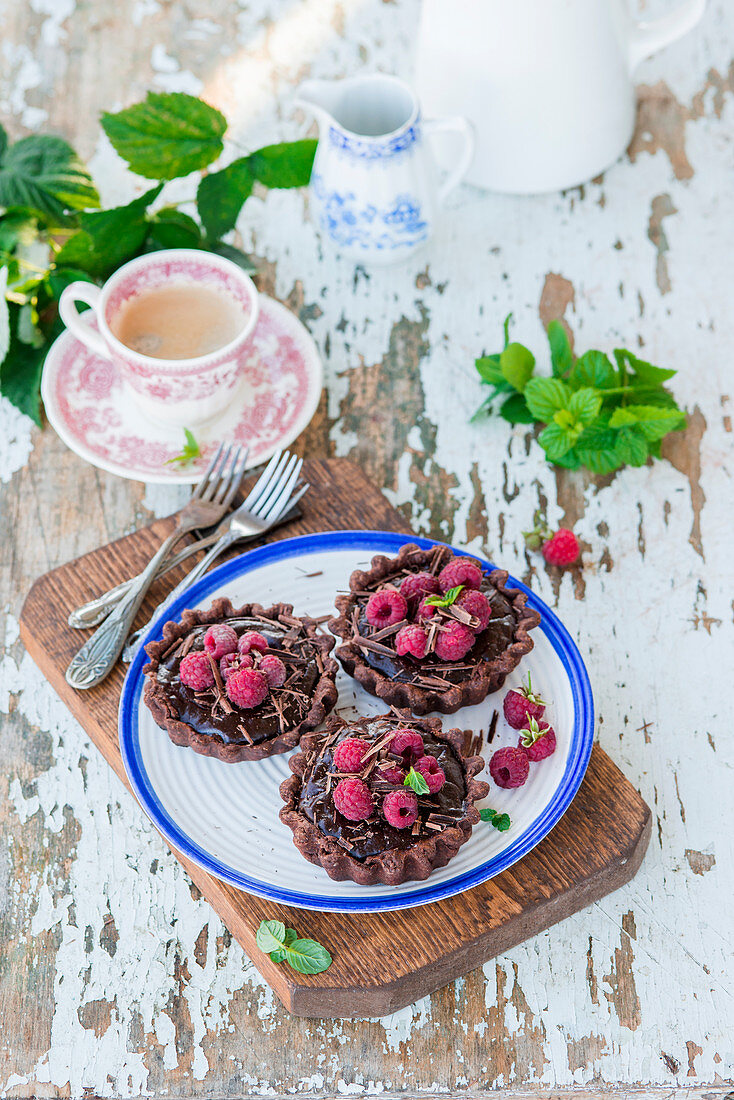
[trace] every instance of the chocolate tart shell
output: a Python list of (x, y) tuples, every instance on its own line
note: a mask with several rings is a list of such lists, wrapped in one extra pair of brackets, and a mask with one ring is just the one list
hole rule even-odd
[[(528, 632), (540, 624), (540, 614), (526, 606), (528, 596), (519, 590), (507, 587), (508, 572), (496, 569), (485, 575), (489, 584), (505, 597), (512, 606), (516, 621), (513, 640), (503, 652), (491, 660), (478, 663), (465, 680), (442, 691), (394, 680), (368, 663), (359, 647), (352, 642), (352, 615), (359, 602), (356, 593), (402, 569), (410, 568), (419, 572), (431, 564), (435, 550), (421, 550), (416, 544), (405, 544), (394, 559), (379, 554), (373, 558), (369, 571), (356, 570), (350, 575), (349, 593), (337, 596), (335, 604), (339, 614), (329, 622), (329, 629), (344, 640), (335, 653), (345, 670), (370, 693), (392, 706), (409, 709), (413, 714), (424, 715), (433, 712), (451, 714), (463, 707), (477, 704), (501, 687), (507, 677), (535, 644)], [(446, 564), (454, 555), (447, 549)]]
[(323, 868), (331, 878), (338, 881), (351, 880), (361, 885), (398, 885), (406, 881), (425, 880), (435, 869), (445, 866), (469, 838), (473, 827), (481, 818), (473, 803), (487, 796), (489, 785), (474, 778), (484, 767), (485, 763), (481, 756), (466, 757), (463, 750), (465, 733), (458, 729), (442, 731), (440, 719), (430, 718), (412, 724), (420, 732), (421, 728), (429, 730), (434, 737), (450, 744), (463, 767), (466, 784), (465, 801), (469, 803), (464, 816), (438, 834), (417, 837), (415, 844), (405, 849), (388, 849), (363, 861), (355, 859), (335, 840), (324, 833), (298, 807), (303, 778), (310, 764), (310, 757), (322, 740), (335, 730), (348, 726), (359, 736), (359, 726), (384, 718), (394, 719), (397, 729), (401, 720), (394, 713), (347, 722), (333, 715), (320, 733), (303, 736), (299, 752), (288, 761), (293, 774), (280, 785), (280, 793), (284, 805), (280, 812), (280, 820), (292, 830), (295, 846), (308, 861)]
[(304, 733), (318, 727), (333, 708), (338, 696), (335, 681), (338, 665), (329, 655), (335, 639), (317, 632), (318, 624), (307, 616), (302, 616), (305, 634), (321, 654), (324, 670), (317, 680), (312, 693), (309, 710), (297, 726), (257, 744), (227, 742), (219, 735), (200, 733), (174, 713), (164, 685), (157, 680), (156, 673), (163, 656), (177, 640), (186, 637), (192, 629), (230, 619), (255, 617), (259, 615), (274, 619), (280, 614), (293, 615), (293, 605), (280, 603), (267, 608), (252, 602), (236, 609), (228, 598), (217, 598), (206, 610), (184, 610), (180, 622), (167, 622), (163, 627), (163, 638), (145, 646), (150, 662), (142, 669), (146, 677), (143, 698), (159, 727), (166, 730), (175, 744), (229, 763), (257, 760), (285, 752), (295, 747)]

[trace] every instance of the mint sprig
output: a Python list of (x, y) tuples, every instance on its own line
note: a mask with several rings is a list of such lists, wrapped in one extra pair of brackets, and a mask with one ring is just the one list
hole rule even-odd
[(430, 790), (426, 780), (420, 772), (417, 772), (412, 765), (406, 775), (404, 781), (404, 786), (408, 787), (418, 794), (423, 795), (429, 794)]
[(511, 825), (511, 819), (507, 813), (502, 813), (490, 808), (483, 808), (479, 810), (481, 820), (491, 824), (500, 831), (507, 831)]
[(459, 585), (448, 590), (445, 594), (441, 595), (435, 594), (425, 597), (425, 603), (436, 607), (443, 608), (453, 605), (465, 586)]
[(538, 440), (551, 464), (572, 469), (584, 467), (597, 474), (607, 474), (626, 465), (639, 466), (660, 455), (660, 441), (670, 432), (684, 429), (687, 417), (665, 385), (677, 372), (655, 366), (640, 359), (627, 349), (614, 349), (614, 364), (602, 351), (590, 350), (575, 359), (565, 329), (559, 321), (552, 321), (548, 327), (551, 376), (537, 374), (535, 358), (522, 344), (509, 342), (509, 315), (504, 324), (505, 346), (500, 353), (479, 357), (475, 362), (482, 384), (491, 388), (472, 420), (493, 411), (499, 402), (499, 414), (511, 423), (542, 424)]
[(181, 466), (185, 466), (201, 455), (200, 447), (193, 434), (189, 429), (184, 428), (185, 439), (185, 443), (181, 452), (166, 461), (166, 464), (177, 464)]
[(279, 964), (285, 962), (298, 972), (305, 974), (316, 974), (325, 971), (333, 961), (329, 952), (321, 944), (314, 940), (300, 937), (295, 929), (286, 927), (282, 921), (261, 921), (256, 933), (256, 942), (259, 949), (270, 957), (272, 961)]

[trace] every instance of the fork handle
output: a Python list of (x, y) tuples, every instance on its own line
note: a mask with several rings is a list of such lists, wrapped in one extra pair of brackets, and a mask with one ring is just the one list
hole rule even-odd
[(166, 538), (143, 571), (131, 586), (127, 594), (120, 602), (112, 613), (79, 650), (68, 666), (65, 676), (68, 683), (77, 690), (87, 690), (99, 684), (110, 672), (117, 660), (136, 614), (162, 562), (172, 547), (191, 527), (180, 526)]
[(122, 656), (123, 661), (128, 662), (132, 661), (136, 653), (140, 642), (151, 626), (198, 578), (202, 576), (213, 562), (227, 549), (242, 537), (233, 532), (228, 532), (221, 536), (204, 556), (166, 597), (157, 608), (153, 616), (141, 627), (128, 637)]

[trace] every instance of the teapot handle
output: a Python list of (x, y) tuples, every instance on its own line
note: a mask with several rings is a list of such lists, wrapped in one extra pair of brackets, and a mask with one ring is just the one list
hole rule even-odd
[(630, 72), (634, 71), (639, 64), (654, 53), (670, 44), (690, 31), (700, 20), (705, 12), (706, 0), (686, 0), (667, 15), (650, 22), (635, 23), (630, 32), (628, 50)]
[(475, 141), (473, 128), (470, 122), (462, 116), (454, 116), (445, 118), (425, 120), (424, 125), (425, 131), (428, 136), (440, 132), (451, 132), (458, 133), (463, 143), (463, 149), (456, 165), (449, 173), (438, 189), (439, 204), (443, 204), (450, 193), (463, 179), (471, 164), (474, 154)]

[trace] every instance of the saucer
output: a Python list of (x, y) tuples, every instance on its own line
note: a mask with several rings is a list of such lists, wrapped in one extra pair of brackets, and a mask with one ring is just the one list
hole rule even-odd
[(241, 356), (242, 379), (227, 410), (218, 418), (192, 428), (202, 454), (183, 468), (167, 461), (181, 453), (185, 442), (184, 429), (158, 424), (140, 412), (114, 363), (93, 353), (67, 330), (57, 338), (46, 357), (41, 392), (48, 419), (66, 445), (89, 463), (119, 476), (150, 483), (197, 483), (218, 443), (241, 443), (250, 447), (248, 466), (256, 466), (269, 458), (274, 452), (289, 445), (306, 427), (316, 411), (322, 390), (323, 366), (315, 343), (300, 321), (281, 303), (260, 294), (260, 314), (252, 336)]

